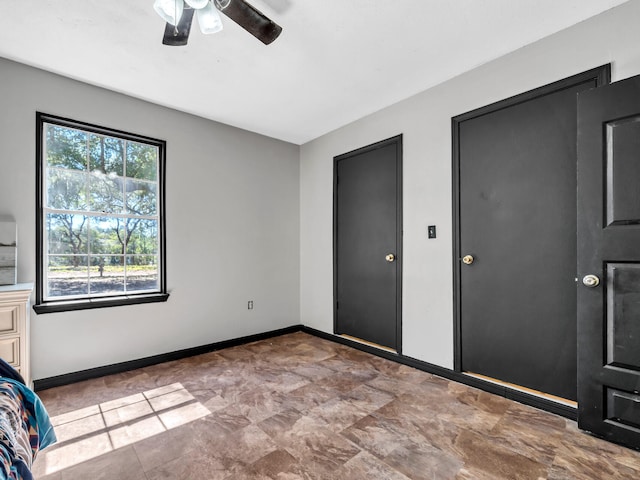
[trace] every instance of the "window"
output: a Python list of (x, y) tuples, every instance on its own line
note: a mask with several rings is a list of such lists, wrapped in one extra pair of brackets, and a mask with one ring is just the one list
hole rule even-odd
[(164, 239), (164, 166), (165, 142), (140, 136), (39, 113), (37, 117), (37, 259), (36, 312), (42, 313), (128, 304), (164, 301), (168, 298), (165, 282)]

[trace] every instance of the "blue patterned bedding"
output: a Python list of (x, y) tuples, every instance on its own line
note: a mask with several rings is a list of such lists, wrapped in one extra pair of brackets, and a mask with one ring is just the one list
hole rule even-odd
[(36, 394), (24, 384), (20, 375), (2, 359), (0, 359), (0, 480), (32, 480), (31, 466), (39, 451), (56, 441), (56, 437), (48, 415), (43, 404)]

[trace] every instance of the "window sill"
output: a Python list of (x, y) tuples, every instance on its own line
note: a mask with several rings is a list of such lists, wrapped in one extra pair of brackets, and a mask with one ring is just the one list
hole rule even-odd
[(36, 313), (41, 314), (80, 310), (139, 304), (149, 303), (166, 302), (169, 297), (169, 293), (155, 293), (153, 294), (148, 294), (125, 296), (86, 299), (69, 301), (55, 301), (42, 303), (33, 305), (33, 309)]

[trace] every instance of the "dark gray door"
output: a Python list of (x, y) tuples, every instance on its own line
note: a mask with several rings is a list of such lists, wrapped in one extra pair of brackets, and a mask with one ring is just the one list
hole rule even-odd
[(579, 427), (616, 442), (638, 449), (640, 445), (640, 76), (579, 95), (578, 168), (578, 330), (579, 349), (578, 378)]
[(597, 86), (602, 69), (585, 73), (453, 119), (457, 135), (457, 168), (459, 197), (457, 253), (458, 368), (462, 371), (479, 374), (570, 400), (576, 400), (577, 369), (576, 296), (576, 93)]
[(401, 258), (401, 136), (399, 136), (334, 158), (334, 243), (335, 333), (349, 335), (400, 351)]

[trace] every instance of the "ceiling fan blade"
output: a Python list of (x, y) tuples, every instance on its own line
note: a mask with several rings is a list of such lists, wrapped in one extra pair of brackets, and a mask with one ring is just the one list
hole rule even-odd
[(165, 45), (176, 46), (183, 46), (187, 44), (192, 23), (193, 20), (194, 10), (190, 8), (185, 8), (181, 17), (177, 25), (175, 26), (167, 22), (162, 43)]
[(243, 0), (230, 0), (227, 5), (220, 8), (223, 13), (265, 44), (267, 45), (271, 43), (280, 35), (282, 28), (271, 20), (258, 10)]

